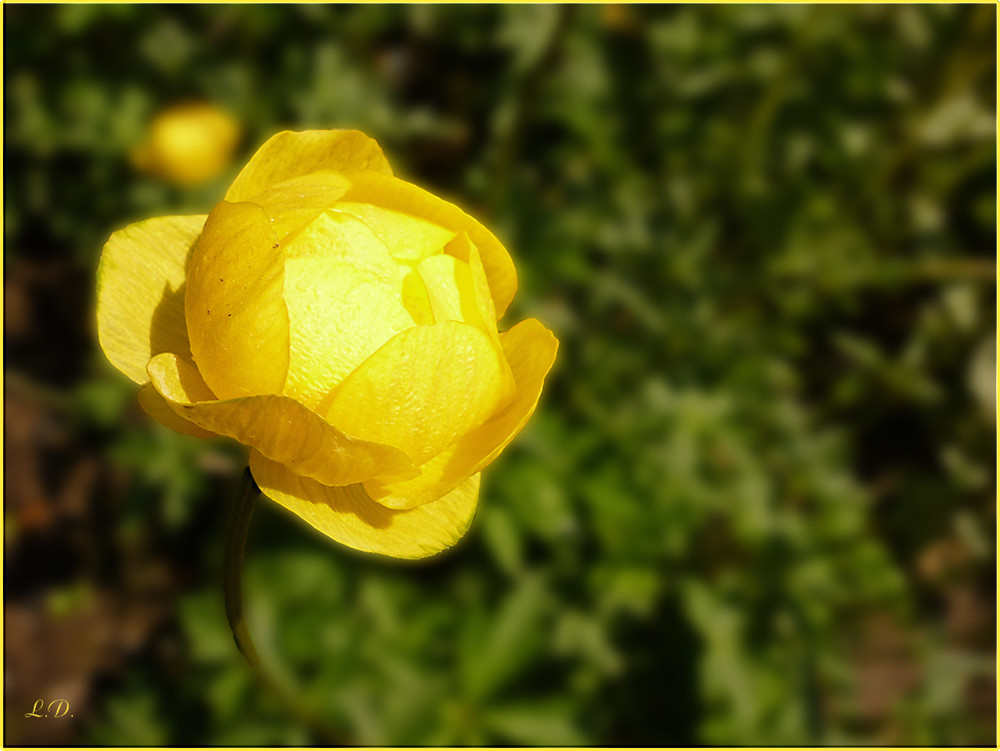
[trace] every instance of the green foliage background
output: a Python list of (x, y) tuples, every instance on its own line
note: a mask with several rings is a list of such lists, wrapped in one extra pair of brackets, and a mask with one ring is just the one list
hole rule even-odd
[[(6, 743), (302, 745), (331, 742), (388, 745), (995, 743), (995, 488), (996, 8), (992, 6), (6, 6), (5, 10)], [(522, 288), (505, 324), (536, 315), (557, 331), (562, 349), (536, 418), (487, 474), (473, 531), (452, 551), (416, 566), (358, 555), (330, 543), (265, 500), (259, 507), (249, 543), (245, 599), (266, 670), (253, 673), (231, 643), (219, 588), (225, 517), (244, 459), (235, 447), (180, 437), (149, 423), (134, 403), (134, 387), (105, 363), (93, 337), (93, 276), (101, 246), (111, 231), (147, 215), (207, 211), (240, 165), (214, 184), (185, 192), (132, 172), (126, 155), (155, 111), (175, 101), (206, 98), (228, 106), (245, 124), (244, 156), (281, 127), (359, 127), (380, 141), (400, 174), (457, 201), (497, 231), (517, 261)], [(33, 702), (70, 695), (74, 719), (25, 721)]]

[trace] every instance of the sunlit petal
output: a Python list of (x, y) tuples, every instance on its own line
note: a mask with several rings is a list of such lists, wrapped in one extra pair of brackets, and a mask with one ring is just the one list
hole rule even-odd
[(480, 329), (456, 321), (427, 326), (417, 326), (397, 335), (349, 375), (335, 391), (328, 413), (330, 423), (352, 435), (401, 448), (419, 465), (492, 415), (502, 397), (504, 383), (501, 353)]
[(545, 376), (552, 367), (558, 344), (553, 334), (535, 319), (528, 319), (500, 335), (504, 353), (513, 372), (516, 383), (516, 393), (513, 399), (487, 422), (462, 437), (458, 441), (424, 464), (420, 476), (403, 482), (386, 482), (380, 478), (366, 482), (365, 486), (371, 497), (393, 508), (409, 508), (434, 500), (458, 485), (468, 475), (480, 471), (496, 458), (521, 430), (534, 411), (540, 396)]
[(453, 204), (443, 200), (414, 185), (385, 174), (371, 171), (348, 175), (352, 185), (342, 200), (349, 202), (366, 203), (420, 217), (456, 233), (466, 232), (480, 252), (497, 313), (501, 316), (512, 300), (517, 288), (517, 280), (515, 268), (507, 251), (494, 235), (475, 219)]
[(235, 202), (252, 200), (254, 195), (277, 183), (322, 170), (345, 172), (368, 170), (388, 174), (392, 171), (377, 142), (359, 131), (351, 130), (312, 130), (299, 132), (284, 131), (277, 134), (264, 143), (236, 178), (225, 196), (225, 200)]
[(219, 398), (226, 398), (280, 392), (285, 380), (288, 364), (288, 315), (283, 295), (284, 257), (264, 210), (254, 204), (221, 202), (212, 211), (192, 255), (187, 274), (185, 313), (192, 355), (204, 379)]

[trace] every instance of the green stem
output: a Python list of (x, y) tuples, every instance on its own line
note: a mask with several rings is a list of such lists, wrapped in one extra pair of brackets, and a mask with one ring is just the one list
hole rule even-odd
[(328, 745), (355, 745), (345, 743), (337, 731), (323, 718), (313, 713), (295, 698), (296, 692), (288, 690), (265, 666), (261, 666), (252, 635), (244, 617), (242, 598), (242, 570), (248, 532), (260, 491), (247, 467), (244, 474), (239, 494), (232, 507), (224, 550), (224, 587), (226, 612), (236, 644), (251, 666), (257, 668), (253, 673), (254, 679), (264, 688), (296, 719), (311, 730)]
[(260, 492), (247, 467), (244, 474), (239, 495), (232, 508), (225, 545), (223, 571), (225, 602), (226, 612), (236, 644), (251, 666), (258, 666), (259, 660), (253, 638), (244, 618), (242, 596), (242, 570), (247, 537), (256, 502)]

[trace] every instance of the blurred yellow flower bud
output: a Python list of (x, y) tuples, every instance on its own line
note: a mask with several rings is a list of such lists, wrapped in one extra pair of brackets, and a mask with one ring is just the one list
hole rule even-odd
[(639, 30), (639, 25), (635, 16), (631, 9), (626, 5), (615, 3), (601, 5), (600, 10), (600, 16), (601, 24), (606, 28), (616, 32), (629, 33)]
[(455, 543), (470, 525), (477, 503), (480, 473), (518, 433), (533, 412), (558, 346), (553, 334), (532, 318), (500, 334), (496, 326), (517, 290), (516, 272), (506, 249), (484, 226), (455, 206), (393, 176), (377, 143), (358, 131), (280, 132), (263, 145), (208, 216), (161, 217), (139, 222), (113, 234), (104, 248), (98, 274), (98, 326), (101, 345), (112, 364), (142, 386), (139, 401), (151, 416), (178, 431), (200, 436), (228, 435), (251, 448), (250, 469), (262, 492), (340, 543), (362, 550), (410, 559), (430, 555)]
[(151, 124), (145, 138), (132, 152), (132, 162), (136, 168), (176, 184), (186, 186), (207, 182), (220, 174), (230, 163), (241, 132), (240, 124), (227, 112), (212, 104), (202, 103), (190, 103), (173, 106), (159, 113)]

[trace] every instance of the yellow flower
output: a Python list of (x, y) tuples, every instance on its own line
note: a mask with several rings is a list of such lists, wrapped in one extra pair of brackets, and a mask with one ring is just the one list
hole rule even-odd
[(225, 435), (251, 447), (250, 469), (262, 492), (338, 542), (361, 550), (408, 558), (426, 557), (455, 543), (469, 527), (477, 504), (480, 473), (518, 433), (533, 412), (558, 346), (553, 334), (532, 318), (498, 334), (497, 325), (517, 289), (516, 273), (506, 249), (484, 226), (455, 206), (393, 176), (377, 143), (358, 131), (280, 132), (261, 147), (208, 216), (154, 217), (114, 233), (105, 245), (98, 273), (98, 332), (103, 350), (114, 365), (142, 387), (138, 399), (149, 415), (177, 431), (199, 436)]
[(240, 125), (228, 113), (214, 105), (203, 103), (191, 103), (174, 106), (163, 111), (154, 119), (144, 140), (132, 152), (132, 163), (139, 169), (174, 183), (186, 186), (206, 182), (219, 175), (230, 163), (240, 135)]

